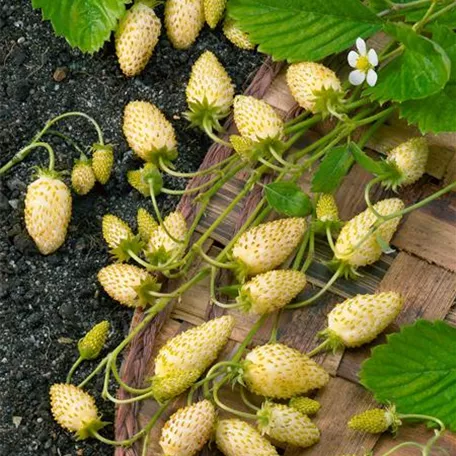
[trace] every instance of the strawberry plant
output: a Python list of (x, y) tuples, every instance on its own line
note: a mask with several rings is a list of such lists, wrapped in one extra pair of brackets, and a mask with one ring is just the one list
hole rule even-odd
[[(456, 131), (454, 105), (446, 99), (453, 89), (456, 60), (453, 30), (446, 25), (446, 13), (454, 13), (456, 2), (423, 0), (417, 2), (309, 0), (292, 0), (280, 3), (269, 0), (230, 0), (224, 29), (229, 39), (245, 49), (257, 44), (260, 51), (290, 62), (285, 77), (290, 93), (303, 112), (286, 122), (268, 102), (246, 95), (236, 95), (229, 75), (213, 51), (205, 50), (193, 65), (186, 90), (188, 122), (234, 153), (205, 169), (189, 173), (178, 171), (175, 164), (179, 148), (174, 126), (153, 103), (133, 100), (125, 106), (122, 129), (128, 144), (144, 165), (127, 173), (127, 182), (151, 202), (153, 215), (142, 207), (137, 214), (137, 231), (113, 214), (103, 216), (102, 234), (115, 262), (100, 269), (97, 279), (109, 297), (125, 306), (144, 309), (144, 316), (125, 339), (107, 355), (79, 385), (57, 384), (51, 388), (51, 406), (56, 422), (82, 439), (92, 437), (108, 444), (128, 446), (143, 438), (143, 455), (147, 450), (149, 432), (176, 396), (187, 393), (187, 404), (172, 415), (163, 428), (159, 444), (167, 455), (194, 456), (209, 439), (214, 428), (216, 445), (226, 456), (278, 455), (269, 440), (306, 448), (319, 442), (320, 430), (308, 415), (317, 413), (321, 404), (303, 395), (324, 388), (331, 380), (329, 373), (311, 358), (324, 349), (350, 349), (374, 341), (396, 318), (404, 306), (404, 297), (393, 291), (356, 296), (336, 305), (328, 314), (327, 328), (318, 334), (325, 341), (307, 354), (278, 341), (278, 328), (282, 313), (313, 304), (341, 277), (355, 280), (363, 269), (393, 250), (389, 245), (403, 216), (456, 188), (456, 182), (407, 207), (400, 196), (371, 202), (371, 189), (378, 184), (398, 192), (419, 180), (425, 171), (429, 152), (426, 137), (414, 137), (391, 149), (385, 159), (373, 159), (362, 150), (372, 136), (391, 115), (401, 115), (424, 131)], [(353, 431), (379, 433), (396, 430), (409, 419), (435, 423), (437, 430), (425, 445), (407, 441), (385, 454), (409, 445), (419, 448), (424, 456), (429, 456), (446, 427), (455, 430), (453, 399), (454, 360), (448, 350), (455, 338), (454, 329), (443, 323), (419, 322), (389, 337), (387, 344), (375, 349), (361, 371), (362, 382), (386, 408), (374, 408), (352, 417), (347, 426)], [(26, 200), (26, 226), (44, 255), (57, 249), (63, 243), (71, 212), (70, 190), (55, 174), (53, 148), (40, 140), (52, 124), (64, 117), (79, 115), (91, 121), (100, 136), (92, 149), (92, 158), (82, 155), (72, 171), (72, 186), (79, 195), (89, 192), (96, 180), (104, 184), (109, 177), (113, 162), (112, 149), (104, 144), (98, 124), (83, 113), (68, 113), (54, 119), (0, 171), (1, 175), (38, 146), (49, 152), (50, 166), (29, 188)], [(143, 329), (174, 300), (205, 279), (209, 281), (210, 302), (221, 308), (259, 315), (235, 353), (216, 363), (236, 324), (232, 314), (210, 320), (169, 339), (155, 357), (155, 373), (139, 388), (125, 383), (118, 373), (118, 356)], [(140, 1), (129, 9), (117, 32), (116, 49), (123, 72), (131, 77), (143, 70), (157, 42), (161, 27), (150, 2)], [(128, 439), (114, 442), (99, 433), (103, 426), (93, 398), (83, 390), (94, 376), (104, 373), (102, 397), (118, 405), (153, 399), (160, 405), (147, 424)], [(206, 21), (213, 28), (221, 20), (225, 6), (224, 1), (168, 0), (165, 6), (165, 28), (175, 47), (187, 49), (195, 40)], [(373, 176), (364, 191), (365, 209), (349, 220), (341, 220), (334, 194), (355, 162)], [(205, 242), (254, 188), (263, 191), (248, 217), (216, 257), (205, 253)], [(305, 299), (300, 296), (307, 286), (306, 273), (314, 257), (316, 236), (324, 236), (334, 256), (327, 266), (335, 272), (321, 290)], [(196, 230), (215, 194), (241, 171), (246, 175), (245, 184), (194, 242)], [(81, 361), (99, 356), (109, 328), (105, 321), (91, 330), (79, 343), (79, 356), (67, 377), (69, 383)], [(197, 204), (191, 224), (179, 210), (163, 217), (156, 199), (159, 194), (194, 195)], [(331, 130), (312, 143), (292, 149), (310, 128), (325, 119), (333, 121)], [(225, 403), (219, 391), (230, 382), (249, 411), (239, 410)], [(200, 179), (199, 184), (180, 191), (165, 187), (163, 175)], [(275, 318), (269, 341), (250, 349), (251, 341), (270, 316)], [(379, 54), (363, 40), (381, 29), (391, 40)], [(346, 57), (351, 73), (344, 77), (335, 57), (352, 46)], [(120, 400), (109, 392), (111, 378), (132, 397)], [(237, 132), (227, 136), (220, 122), (232, 112)], [(179, 286), (165, 292), (161, 288), (164, 278), (183, 278)], [(312, 172), (310, 195), (298, 185), (301, 175)], [(230, 286), (217, 288), (218, 272), (223, 269), (230, 276)], [(235, 418), (216, 419), (217, 408)], [(203, 265), (191, 276), (196, 259)], [(262, 401), (259, 407), (251, 401), (254, 394)], [(194, 401), (198, 391), (205, 399)], [(224, 293), (234, 302), (222, 301)], [(268, 185), (260, 183), (268, 175)]]

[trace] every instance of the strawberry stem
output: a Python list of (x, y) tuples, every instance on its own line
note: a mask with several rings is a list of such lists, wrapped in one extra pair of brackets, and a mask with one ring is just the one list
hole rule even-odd
[(309, 358), (314, 356), (318, 354), (323, 351), (327, 350), (327, 349), (331, 348), (331, 340), (329, 339), (327, 339), (324, 341), (315, 348), (306, 354)]
[(71, 368), (68, 374), (66, 379), (66, 383), (71, 383), (71, 379), (78, 366), (81, 364), (84, 359), (80, 356), (75, 362)]
[(311, 225), (308, 231), (309, 231), (308, 244), (309, 242), (309, 248), (305, 263), (303, 265), (301, 269), (301, 272), (305, 273), (310, 266), (312, 262), (314, 256), (315, 246), (315, 233), (313, 225)]
[(247, 398), (246, 393), (246, 389), (244, 386), (240, 385), (240, 396), (245, 405), (255, 411), (261, 410), (260, 409), (260, 408), (255, 405)]
[(168, 174), (175, 177), (187, 178), (191, 178), (205, 175), (210, 174), (216, 172), (220, 173), (222, 171), (219, 168), (230, 163), (235, 159), (237, 159), (237, 155), (230, 155), (225, 159), (207, 168), (201, 169), (195, 172), (185, 173), (176, 171), (168, 166), (165, 162), (162, 156), (159, 157), (159, 165), (162, 170)]
[(48, 143), (44, 142), (33, 142), (25, 147), (15, 154), (11, 160), (0, 168), (0, 175), (5, 173), (14, 166), (22, 161), (29, 155), (31, 151), (37, 148), (42, 147), (46, 149), (48, 153), (49, 157), (49, 161), (48, 170), (52, 172), (54, 169), (55, 160), (55, 156), (54, 152), (52, 148)]
[(333, 253), (335, 253), (335, 247), (331, 230), (331, 226), (329, 223), (326, 227), (326, 235), (328, 243)]
[(200, 255), (205, 262), (211, 265), (215, 268), (226, 269), (236, 269), (236, 265), (232, 263), (223, 263), (216, 260), (205, 253), (200, 245), (195, 244), (192, 248), (194, 250)]
[(307, 246), (309, 241), (311, 229), (309, 228), (305, 233), (300, 245), (299, 249), (297, 253), (293, 262), (292, 269), (297, 270), (298, 270), (301, 264)]
[(287, 309), (291, 309), (300, 308), (308, 305), (313, 303), (317, 299), (323, 295), (336, 281), (341, 275), (344, 269), (344, 265), (339, 266), (339, 267), (331, 278), (319, 292), (307, 300), (296, 303), (290, 304), (285, 307)]
[(95, 438), (104, 443), (109, 445), (129, 447), (143, 436), (148, 434), (168, 406), (170, 401), (168, 401), (161, 405), (143, 429), (142, 429), (132, 437), (126, 440), (116, 441), (108, 439), (102, 436), (96, 431), (91, 431), (91, 435)]
[(49, 130), (45, 133), (47, 134), (58, 137), (62, 139), (72, 146), (81, 156), (85, 153), (83, 151), (73, 139), (66, 135), (56, 130)]
[(246, 419), (252, 420), (256, 420), (258, 415), (254, 414), (248, 413), (233, 409), (222, 402), (219, 398), (218, 394), (220, 389), (223, 384), (221, 383), (217, 383), (214, 387), (212, 395), (214, 401), (219, 408), (239, 417)]

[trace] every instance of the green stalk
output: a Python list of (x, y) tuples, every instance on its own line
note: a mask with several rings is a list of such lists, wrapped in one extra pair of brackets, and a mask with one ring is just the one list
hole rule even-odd
[(39, 147), (43, 147), (47, 150), (49, 157), (49, 163), (48, 167), (49, 171), (53, 171), (55, 163), (55, 156), (54, 152), (52, 148), (48, 143), (42, 142), (33, 142), (16, 153), (11, 160), (0, 168), (0, 175), (5, 173), (14, 166), (18, 163), (22, 161), (29, 155), (31, 151)]
[(67, 384), (71, 383), (71, 379), (78, 366), (83, 362), (84, 358), (83, 358), (80, 356), (73, 365), (70, 370), (67, 376), (66, 381)]

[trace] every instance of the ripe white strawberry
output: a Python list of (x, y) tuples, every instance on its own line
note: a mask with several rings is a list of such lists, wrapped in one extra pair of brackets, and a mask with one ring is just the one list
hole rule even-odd
[(215, 438), (217, 446), (225, 456), (278, 456), (278, 453), (271, 443), (267, 440), (253, 427), (249, 424), (239, 419), (224, 419), (217, 422), (216, 429)]
[(194, 63), (186, 90), (186, 99), (190, 110), (185, 114), (187, 118), (193, 125), (204, 129), (209, 128), (210, 130), (215, 129), (218, 131), (222, 130), (219, 120), (225, 117), (229, 114), (234, 95), (234, 88), (231, 79), (222, 65), (214, 54), (209, 51), (205, 51)]
[(81, 358), (89, 360), (97, 358), (101, 351), (106, 341), (108, 334), (110, 326), (108, 321), (102, 321), (93, 327), (83, 338), (79, 340), (78, 345), (78, 350)]
[(223, 16), (226, 6), (227, 0), (204, 0), (203, 4), (204, 6), (204, 11), (205, 19), (210, 28), (214, 29), (217, 25)]
[(422, 177), (425, 171), (429, 153), (427, 141), (425, 138), (414, 138), (399, 145), (390, 151), (386, 161), (394, 166), (399, 173), (399, 177), (396, 179), (392, 178), (384, 181), (384, 185), (395, 188), (398, 186), (411, 185)]
[(176, 368), (163, 375), (156, 375), (151, 378), (151, 392), (156, 401), (162, 403), (170, 399), (177, 397), (195, 383), (202, 374), (200, 370), (193, 369), (189, 370), (181, 370)]
[(115, 40), (116, 51), (120, 67), (125, 75), (130, 77), (139, 74), (147, 64), (154, 50), (161, 32), (161, 23), (153, 9), (144, 2), (137, 2), (129, 9), (119, 23)]
[(113, 147), (109, 145), (94, 144), (92, 147), (93, 151), (92, 158), (92, 167), (96, 180), (104, 186), (110, 178), (114, 161)]
[(253, 50), (256, 46), (251, 42), (248, 34), (244, 32), (239, 28), (234, 20), (227, 18), (224, 23), (223, 28), (223, 32), (227, 39), (231, 42), (236, 46), (242, 49), (249, 50)]
[(165, 4), (165, 24), (168, 37), (175, 48), (180, 49), (187, 49), (193, 44), (205, 23), (203, 0), (167, 0)]
[(142, 240), (146, 243), (148, 242), (150, 238), (152, 233), (158, 228), (158, 224), (149, 212), (143, 208), (139, 208), (137, 212), (137, 220), (138, 232)]
[(304, 288), (306, 284), (306, 277), (304, 273), (292, 270), (275, 270), (257, 275), (241, 287), (237, 301), (242, 305), (242, 310), (261, 315), (273, 312), (283, 307), (293, 300)]
[(335, 306), (333, 310), (328, 314), (328, 328), (320, 333), (331, 341), (334, 348), (340, 345), (348, 347), (357, 347), (370, 342), (378, 336), (388, 326), (394, 321), (401, 310), (403, 306), (404, 300), (400, 294), (395, 292), (383, 292), (378, 294), (368, 295), (358, 295), (343, 302)]
[(383, 433), (389, 429), (391, 429), (394, 433), (401, 424), (400, 420), (396, 413), (395, 408), (393, 407), (386, 409), (380, 409), (378, 408), (367, 410), (359, 414), (353, 416), (349, 421), (348, 425), (349, 429), (375, 434)]
[(158, 156), (162, 155), (169, 159), (174, 159), (177, 153), (176, 149), (177, 145), (174, 128), (159, 109), (151, 103), (144, 101), (134, 101), (127, 104), (124, 111), (123, 128), (123, 132), (131, 149), (141, 158), (146, 161), (156, 161)]
[(159, 443), (165, 456), (193, 456), (200, 451), (210, 438), (214, 428), (216, 416), (215, 409), (211, 402), (207, 400), (203, 400), (192, 405), (177, 410), (168, 420), (162, 429)]
[(172, 258), (176, 258), (183, 252), (184, 246), (182, 242), (185, 238), (187, 231), (187, 225), (185, 219), (180, 211), (175, 211), (166, 216), (163, 222), (164, 227), (160, 226), (151, 233), (147, 247), (147, 252), (149, 260), (158, 264), (164, 264)]
[(131, 170), (127, 172), (127, 179), (130, 185), (138, 191), (144, 196), (150, 196), (150, 188), (149, 179), (153, 179), (153, 187), (154, 195), (158, 195), (160, 192), (163, 185), (163, 180), (159, 170), (155, 164), (151, 163), (146, 163), (143, 167), (137, 170)]
[(339, 221), (339, 213), (338, 209), (337, 204), (332, 194), (321, 194), (317, 202), (316, 209), (316, 215), (318, 220), (322, 222), (335, 222)]
[(320, 432), (316, 425), (306, 416), (293, 408), (283, 404), (278, 404), (270, 402), (265, 402), (257, 413), (258, 418), (258, 426), (260, 431), (279, 442), (289, 444), (298, 447), (307, 448), (317, 443), (320, 439)]
[(248, 389), (253, 393), (267, 397), (284, 399), (303, 394), (314, 389), (321, 388), (329, 382), (329, 375), (325, 370), (308, 357), (295, 349), (279, 343), (273, 343), (256, 347), (246, 356), (243, 368), (244, 372), (243, 379)]
[(72, 200), (70, 192), (67, 186), (59, 179), (55, 177), (49, 177), (44, 174), (28, 186), (25, 201), (25, 222), (27, 230), (39, 250), (44, 256), (54, 252), (64, 243), (69, 223), (71, 218), (72, 204)]
[(289, 402), (289, 406), (293, 408), (303, 414), (309, 416), (314, 415), (320, 410), (321, 406), (319, 402), (308, 397), (302, 396), (298, 396), (292, 398)]
[(342, 89), (341, 82), (333, 71), (321, 64), (314, 62), (301, 62), (292, 64), (288, 68), (286, 76), (288, 86), (293, 96), (299, 105), (305, 109), (313, 113), (317, 113), (321, 112), (325, 114), (337, 109), (341, 102), (344, 95)]
[(232, 257), (240, 266), (246, 275), (253, 275), (266, 272), (277, 267), (285, 261), (298, 245), (306, 230), (307, 225), (305, 218), (286, 218), (264, 223), (250, 229), (241, 235), (234, 245), (232, 251)]
[[(377, 239), (376, 234), (372, 234), (359, 247), (355, 249), (358, 243), (368, 234), (370, 229), (377, 219), (374, 213), (369, 208), (356, 216), (344, 225), (337, 239), (335, 246), (335, 258), (353, 269), (373, 263), (379, 259), (382, 253), (382, 249)], [(385, 216), (392, 214), (404, 208), (404, 204), (399, 198), (393, 198), (380, 201), (373, 206), (380, 215)], [(401, 217), (397, 217), (385, 223), (379, 228), (378, 233), (386, 243), (390, 242), (400, 222)]]
[(155, 280), (147, 271), (132, 265), (117, 263), (106, 266), (98, 272), (98, 280), (108, 295), (113, 299), (126, 306), (133, 307), (143, 306), (144, 304), (141, 298), (140, 290), (143, 282), (147, 284), (150, 281), (155, 283)]
[(161, 376), (165, 375), (175, 369), (186, 370), (188, 371), (194, 369), (202, 372), (208, 368), (215, 360), (218, 354), (227, 342), (234, 326), (234, 318), (230, 316), (224, 316), (212, 320), (183, 332), (172, 338), (160, 349), (155, 360), (155, 374)]
[(134, 236), (132, 231), (128, 224), (118, 217), (111, 214), (107, 214), (103, 216), (102, 223), (102, 229), (103, 237), (106, 242), (111, 249), (114, 249), (118, 247), (122, 240), (130, 239)]
[(283, 121), (274, 109), (264, 101), (255, 98), (251, 96), (237, 95), (234, 100), (234, 120), (237, 128), (241, 135), (255, 142), (281, 140), (284, 135), (284, 125)]
[(81, 159), (76, 162), (72, 170), (71, 177), (71, 182), (73, 190), (79, 195), (85, 195), (90, 192), (93, 188), (95, 184), (96, 180), (94, 172), (92, 168), (91, 163), (86, 157), (82, 157)]
[(75, 433), (78, 439), (85, 439), (91, 436), (91, 431), (97, 431), (108, 423), (103, 423), (100, 419), (98, 411), (93, 397), (81, 389), (71, 384), (55, 384), (50, 387), (51, 410), (55, 421), (61, 426), (67, 430)]

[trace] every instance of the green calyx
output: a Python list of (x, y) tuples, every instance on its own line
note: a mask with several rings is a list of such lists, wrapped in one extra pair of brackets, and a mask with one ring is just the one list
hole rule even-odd
[(85, 154), (81, 154), (79, 158), (80, 159), (78, 159), (74, 161), (76, 167), (78, 165), (87, 166), (91, 166), (91, 161)]
[(229, 111), (218, 106), (211, 105), (206, 98), (201, 102), (192, 102), (188, 104), (190, 110), (183, 113), (184, 117), (190, 122), (191, 127), (199, 128), (206, 132), (209, 129), (211, 131), (215, 130), (222, 133), (224, 130), (219, 121), (229, 115)]
[(334, 258), (330, 261), (325, 263), (325, 264), (330, 270), (334, 272), (339, 271), (339, 277), (343, 277), (346, 279), (356, 280), (363, 275), (356, 271), (358, 269), (344, 260)]
[(312, 92), (315, 98), (314, 105), (315, 105), (314, 110), (315, 113), (321, 113), (323, 118), (328, 117), (330, 114), (344, 121), (348, 117), (344, 113), (345, 93), (342, 91), (330, 87)]
[(112, 152), (113, 152), (114, 149), (112, 145), (110, 144), (106, 144), (94, 143), (91, 148), (92, 152), (98, 150), (108, 150)]
[(144, 253), (148, 262), (155, 266), (162, 266), (170, 262), (172, 259), (177, 257), (176, 253), (174, 249), (169, 251), (162, 246), (152, 252), (146, 250)]
[(62, 180), (62, 172), (60, 172), (46, 168), (42, 168), (37, 166), (33, 166), (32, 169), (33, 169), (32, 178), (35, 180), (39, 178), (44, 178), (57, 179)]
[(147, 152), (146, 157), (145, 157), (147, 162), (149, 163), (158, 164), (159, 162), (159, 158), (162, 158), (166, 160), (172, 161), (176, 159), (178, 155), (178, 153), (177, 149), (168, 149), (167, 147), (163, 147), (159, 149), (153, 149)]
[(149, 275), (143, 280), (142, 280), (139, 286), (135, 287), (135, 290), (138, 296), (138, 307), (145, 307), (155, 301), (156, 297), (152, 296), (151, 292), (159, 292), (161, 288), (161, 284), (157, 282), (157, 278), (151, 275)]
[(238, 297), (237, 295), (236, 302), (240, 305), (240, 309), (244, 312), (249, 312), (253, 305), (251, 297), (250, 292), (243, 287), (242, 287), (239, 292)]
[(320, 235), (324, 235), (325, 234), (327, 229), (329, 228), (333, 234), (334, 235), (338, 233), (343, 226), (344, 222), (339, 220), (337, 221), (329, 221), (315, 220), (313, 223), (313, 228), (315, 233)]
[(393, 160), (390, 161), (383, 161), (381, 167), (385, 169), (384, 178), (381, 182), (383, 186), (396, 192), (399, 186), (400, 187), (406, 178), (405, 174), (401, 171)]
[(116, 248), (110, 250), (111, 255), (119, 262), (123, 262), (127, 261), (131, 258), (131, 254), (138, 255), (144, 247), (144, 242), (141, 240), (139, 235), (127, 238), (121, 240)]
[(84, 440), (88, 438), (93, 437), (95, 433), (109, 424), (111, 424), (109, 422), (105, 422), (98, 418), (98, 419), (94, 420), (89, 423), (85, 424), (85, 422), (83, 427), (75, 433), (77, 441), (78, 440)]
[(262, 405), (260, 410), (257, 411), (257, 424), (259, 429), (262, 434), (267, 433), (270, 425), (271, 419), (271, 414), (270, 403), (269, 401), (265, 401)]
[(331, 350), (335, 353), (338, 351), (343, 349), (344, 345), (340, 337), (333, 331), (328, 328), (324, 330), (317, 333), (319, 338), (323, 338), (327, 341), (326, 342), (325, 344), (327, 348)]

